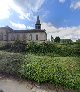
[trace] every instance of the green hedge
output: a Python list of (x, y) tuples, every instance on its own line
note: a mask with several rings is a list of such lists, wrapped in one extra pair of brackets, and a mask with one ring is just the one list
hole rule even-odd
[(1, 50), (5, 50), (15, 52), (26, 52), (24, 53), (28, 52), (26, 53), (32, 53), (45, 55), (56, 56), (80, 56), (80, 43), (76, 43), (75, 45), (75, 43), (71, 44), (62, 44), (58, 43), (46, 42), (41, 43), (33, 42), (28, 42), (28, 43), (21, 41), (23, 42), (19, 41), (15, 41), (15, 43), (11, 44), (13, 43), (9, 43), (1, 47), (0, 48)]

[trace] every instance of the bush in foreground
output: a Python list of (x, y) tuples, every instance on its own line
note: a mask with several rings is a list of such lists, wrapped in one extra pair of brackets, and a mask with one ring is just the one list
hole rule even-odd
[(0, 51), (0, 71), (1, 73), (5, 73), (14, 75), (14, 73), (17, 77), (19, 74), (19, 70), (21, 66), (23, 59), (23, 55), (22, 55), (18, 53), (14, 53), (4, 52)]

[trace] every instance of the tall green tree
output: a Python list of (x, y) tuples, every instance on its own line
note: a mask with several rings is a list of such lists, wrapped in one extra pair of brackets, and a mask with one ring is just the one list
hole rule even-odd
[(54, 40), (54, 42), (60, 43), (60, 37), (56, 37)]

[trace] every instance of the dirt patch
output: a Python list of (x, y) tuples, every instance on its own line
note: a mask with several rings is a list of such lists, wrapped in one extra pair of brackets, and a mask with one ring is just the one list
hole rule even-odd
[(51, 84), (48, 84), (48, 83), (40, 85), (36, 83), (29, 81), (23, 80), (18, 78), (14, 78), (11, 76), (6, 76), (8, 77), (1, 75), (0, 76), (0, 92), (78, 92), (73, 90), (72, 90), (60, 87), (56, 87)]

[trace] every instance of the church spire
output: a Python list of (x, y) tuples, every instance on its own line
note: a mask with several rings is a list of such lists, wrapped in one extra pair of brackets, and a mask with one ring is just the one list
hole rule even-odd
[(36, 24), (40, 24), (40, 20), (38, 15), (37, 17), (37, 21)]
[(37, 20), (35, 25), (35, 29), (41, 29), (41, 26), (39, 16), (37, 16)]

